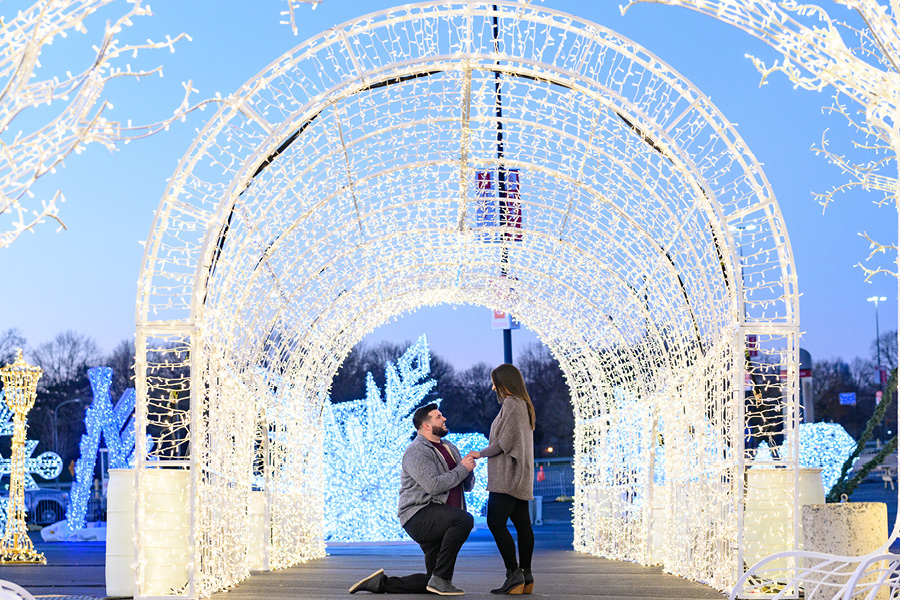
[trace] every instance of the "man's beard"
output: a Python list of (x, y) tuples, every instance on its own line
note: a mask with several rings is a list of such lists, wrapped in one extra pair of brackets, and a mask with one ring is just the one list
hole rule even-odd
[(437, 425), (432, 425), (432, 432), (436, 437), (442, 438), (447, 435), (448, 435), (449, 431), (446, 427)]

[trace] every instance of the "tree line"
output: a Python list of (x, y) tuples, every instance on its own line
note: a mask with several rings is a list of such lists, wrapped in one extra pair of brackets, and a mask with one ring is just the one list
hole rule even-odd
[[(92, 337), (72, 331), (61, 332), (48, 341), (31, 348), (22, 334), (15, 328), (0, 332), (0, 366), (13, 362), (17, 348), (25, 349), (26, 361), (42, 368), (44, 372), (38, 383), (37, 398), (28, 419), (28, 438), (40, 441), (34, 455), (51, 450), (62, 456), (65, 467), (78, 457), (80, 439), (84, 432), (84, 412), (94, 398), (86, 372), (93, 366), (107, 366), (113, 369), (111, 396), (114, 405), (126, 389), (134, 386), (134, 343), (124, 339), (110, 353), (103, 353)], [(535, 344), (525, 350), (517, 360), (534, 401), (537, 415), (535, 438), (536, 456), (572, 456), (574, 420), (567, 387), (558, 365), (545, 347)], [(431, 376), (437, 380), (428, 400), (442, 399), (441, 407), (455, 433), (478, 432), (487, 435), (499, 408), (495, 393), (491, 391), (490, 372), (493, 367), (482, 362), (464, 370), (456, 370), (446, 359), (431, 353)], [(384, 343), (372, 346), (362, 342), (347, 357), (333, 380), (332, 397), (335, 402), (364, 398), (366, 373), (371, 372), (380, 388), (384, 389), (384, 371), (386, 362), (395, 362), (411, 344)], [(10, 438), (0, 438), (0, 455), (8, 456)], [(62, 480), (70, 478), (69, 470), (64, 468)]]
[[(125, 339), (106, 355), (90, 336), (70, 331), (60, 333), (51, 340), (31, 348), (19, 330), (9, 329), (0, 333), (0, 366), (14, 361), (16, 348), (25, 348), (27, 360), (43, 369), (35, 405), (29, 416), (29, 438), (40, 441), (35, 455), (50, 450), (57, 452), (67, 465), (78, 456), (78, 445), (84, 430), (84, 411), (94, 398), (87, 376), (88, 367), (103, 365), (113, 368), (112, 399), (114, 404), (125, 390), (134, 385), (134, 344)], [(879, 388), (875, 374), (879, 354), (883, 367), (889, 372), (897, 366), (897, 333), (891, 330), (871, 343), (871, 356), (847, 362), (837, 358), (814, 361), (813, 386), (816, 420), (841, 423), (853, 437), (858, 439), (875, 409), (876, 392)], [(573, 456), (574, 419), (569, 391), (559, 365), (544, 345), (532, 344), (516, 357), (516, 364), (522, 372), (536, 409), (535, 451), (538, 457)], [(479, 363), (465, 369), (457, 369), (440, 355), (430, 353), (430, 375), (437, 381), (427, 400), (442, 399), (441, 409), (448, 419), (451, 430), (459, 433), (476, 432), (488, 435), (491, 423), (499, 410), (496, 394), (491, 390), (490, 372), (494, 365)], [(332, 382), (332, 400), (338, 402), (365, 398), (366, 373), (370, 371), (383, 391), (385, 365), (398, 359), (411, 344), (383, 343), (372, 345), (363, 342), (356, 346), (343, 363)], [(874, 434), (885, 440), (898, 431), (896, 411), (888, 410), (884, 424)], [(856, 406), (840, 404), (840, 393), (856, 393)], [(9, 438), (0, 438), (0, 454), (8, 456)]]
[[(534, 436), (536, 457), (572, 457), (574, 450), (574, 415), (568, 387), (558, 363), (542, 344), (530, 344), (515, 360), (516, 366), (521, 370), (535, 407), (536, 425)], [(430, 402), (441, 398), (441, 411), (448, 420), (448, 427), (455, 433), (477, 432), (488, 436), (491, 424), (500, 407), (496, 394), (492, 389), (490, 373), (494, 366), (482, 362), (458, 371), (447, 360), (432, 352), (430, 356), (430, 376), (437, 381), (426, 400)], [(347, 357), (333, 380), (331, 395), (332, 401), (339, 402), (366, 398), (365, 379), (367, 372), (371, 372), (380, 389), (385, 390), (385, 365), (398, 359), (412, 343), (401, 344), (385, 342), (372, 346), (363, 342), (355, 347)]]
[[(897, 365), (897, 331), (888, 331), (872, 341), (870, 357), (858, 357), (849, 362), (836, 358), (814, 361), (812, 375), (815, 415), (817, 421), (841, 423), (852, 437), (858, 440), (876, 407), (876, 393), (880, 388), (876, 374), (879, 356), (881, 365), (889, 374)], [(875, 433), (876, 438), (884, 440), (897, 433), (897, 410), (887, 410), (883, 425)], [(856, 405), (841, 405), (840, 394), (853, 392), (856, 396)], [(887, 398), (887, 388), (885, 384), (883, 397)]]

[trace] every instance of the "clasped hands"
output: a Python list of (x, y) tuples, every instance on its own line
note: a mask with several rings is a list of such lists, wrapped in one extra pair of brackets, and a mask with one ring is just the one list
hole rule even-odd
[(474, 470), (476, 464), (474, 460), (482, 457), (478, 451), (471, 451), (463, 458), (461, 462), (465, 467), (470, 472)]

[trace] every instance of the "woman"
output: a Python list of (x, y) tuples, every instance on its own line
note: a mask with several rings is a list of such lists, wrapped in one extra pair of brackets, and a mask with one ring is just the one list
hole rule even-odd
[[(472, 454), (477, 458), (488, 457), (488, 489), (487, 522), (506, 566), (506, 579), (502, 586), (490, 592), (496, 594), (511, 594), (532, 593), (534, 581), (531, 570), (531, 563), (534, 545), (534, 536), (530, 521), (529, 502), (533, 497), (534, 460), (533, 455), (533, 432), (535, 425), (535, 411), (520, 371), (512, 364), (501, 364), (491, 372), (492, 388), (496, 392), (501, 408), (490, 429), (489, 446)], [(519, 558), (517, 563), (515, 543), (507, 528), (507, 520), (512, 520), (518, 536)]]

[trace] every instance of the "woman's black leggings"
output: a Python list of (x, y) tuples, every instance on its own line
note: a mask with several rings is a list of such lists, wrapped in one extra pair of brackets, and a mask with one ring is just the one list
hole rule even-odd
[[(510, 570), (519, 567), (530, 570), (534, 545), (534, 535), (531, 525), (528, 501), (518, 499), (508, 494), (490, 492), (487, 507), (487, 520), (488, 526), (494, 537), (499, 551), (505, 564), (506, 569)], [(507, 519), (511, 519), (517, 533), (520, 560), (517, 564), (515, 543), (507, 528)]]

